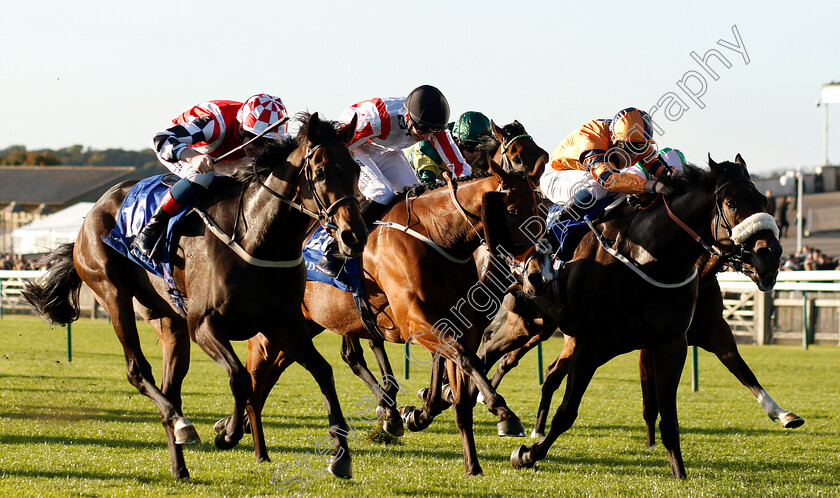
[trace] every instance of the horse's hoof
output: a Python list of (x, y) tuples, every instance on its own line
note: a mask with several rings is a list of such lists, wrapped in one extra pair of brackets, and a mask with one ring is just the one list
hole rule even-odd
[(454, 396), (452, 392), (451, 386), (448, 384), (443, 384), (441, 391), (441, 399), (446, 402), (450, 404), (454, 404)]
[(530, 434), (530, 437), (536, 439), (541, 439), (545, 438), (545, 437), (544, 433), (535, 429), (534, 428)]
[(503, 420), (497, 423), (497, 432), (500, 437), (525, 437), (525, 431), (521, 421), (517, 418), (511, 418), (506, 420)]
[(780, 422), (783, 427), (788, 429), (792, 429), (797, 428), (801, 426), (805, 423), (804, 419), (803, 419), (793, 413), (789, 412), (781, 417)]
[(172, 471), (172, 475), (175, 480), (186, 480), (190, 479), (190, 475), (188, 470), (185, 468), (180, 468), (182, 469), (174, 470)]
[(417, 395), (417, 396), (420, 400), (425, 402), (425, 397), (428, 391), (428, 388), (422, 388), (418, 390)]
[(480, 391), (477, 396), (477, 403), (485, 404), (486, 406), (486, 402), (484, 397), (482, 393)]
[(514, 449), (511, 455), (510, 459), (511, 465), (515, 468), (530, 468), (534, 466), (534, 461), (529, 461), (527, 456), (529, 453), (528, 447), (521, 445), (518, 449)]
[(238, 439), (234, 440), (228, 438), (226, 430), (216, 435), (214, 442), (215, 446), (219, 449), (224, 450), (229, 450), (233, 448), (237, 445), (239, 441)]
[(194, 426), (190, 423), (184, 423), (179, 421), (175, 423), (174, 430), (175, 444), (197, 444), (201, 442), (200, 438)]
[(243, 430), (244, 434), (252, 434), (251, 426), (249, 417), (244, 418), (243, 426)]
[(329, 472), (336, 477), (343, 479), (348, 479), (352, 478), (352, 468), (351, 459), (348, 453), (342, 451), (340, 459), (335, 456), (331, 456), (330, 463), (328, 467)]
[(404, 424), (402, 418), (397, 418), (393, 420), (387, 419), (383, 421), (382, 427), (383, 431), (390, 435), (395, 437), (399, 437), (403, 436), (404, 432)]
[(256, 456), (256, 463), (260, 464), (263, 463), (269, 462), (271, 461), (269, 457), (266, 455), (264, 456)]

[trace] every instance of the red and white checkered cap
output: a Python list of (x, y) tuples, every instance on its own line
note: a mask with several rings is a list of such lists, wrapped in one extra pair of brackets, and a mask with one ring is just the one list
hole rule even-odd
[[(255, 134), (259, 134), (269, 126), (282, 118), (287, 116), (287, 111), (281, 99), (267, 94), (257, 94), (247, 99), (237, 113), (237, 119), (242, 125), (245, 131)], [(276, 139), (280, 137), (280, 133), (286, 134), (287, 130), (287, 123), (264, 135), (267, 137)]]

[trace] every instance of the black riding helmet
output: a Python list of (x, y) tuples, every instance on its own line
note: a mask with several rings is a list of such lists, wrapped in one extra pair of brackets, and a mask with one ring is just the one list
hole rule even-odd
[(405, 107), (412, 121), (422, 129), (431, 130), (441, 130), (447, 127), (450, 112), (448, 102), (444, 95), (437, 88), (430, 85), (422, 85), (413, 90), (406, 99), (405, 103)]

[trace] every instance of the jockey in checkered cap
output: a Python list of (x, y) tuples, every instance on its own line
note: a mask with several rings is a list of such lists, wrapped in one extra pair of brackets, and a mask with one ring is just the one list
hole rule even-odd
[[(242, 102), (219, 100), (201, 102), (181, 113), (171, 121), (170, 127), (157, 133), (153, 138), (152, 147), (161, 163), (181, 178), (165, 195), (161, 204), (147, 224), (135, 238), (132, 247), (148, 258), (153, 258), (157, 244), (171, 217), (185, 207), (193, 204), (212, 182), (214, 175), (215, 159), (235, 149), (264, 131), (271, 125), (288, 115), (282, 99), (266, 94), (257, 94)], [(226, 158), (224, 162), (233, 162), (258, 155), (271, 141), (278, 140), (287, 133), (287, 125), (283, 124), (237, 152)]]

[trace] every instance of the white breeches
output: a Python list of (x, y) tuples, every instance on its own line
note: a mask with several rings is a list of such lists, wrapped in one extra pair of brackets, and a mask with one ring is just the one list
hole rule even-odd
[(381, 204), (388, 204), (404, 187), (417, 184), (419, 180), (403, 151), (388, 149), (367, 145), (363, 145), (352, 151), (354, 157), (361, 169), (359, 181), (360, 192), (367, 198)]
[(205, 188), (209, 187), (212, 182), (215, 175), (212, 171), (207, 173), (200, 173), (186, 161), (180, 161), (174, 164), (172, 163), (161, 161), (170, 171), (181, 178), (186, 178), (191, 182), (199, 185)]

